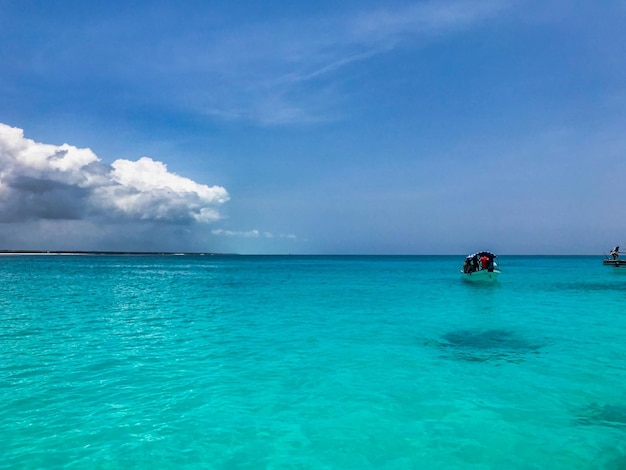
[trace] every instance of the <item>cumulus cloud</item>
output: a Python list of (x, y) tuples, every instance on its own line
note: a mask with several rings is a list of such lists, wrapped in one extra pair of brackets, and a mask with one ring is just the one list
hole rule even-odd
[(168, 171), (166, 165), (147, 157), (143, 157), (136, 161), (118, 159), (109, 165), (103, 162), (89, 149), (82, 149), (66, 144), (60, 146), (41, 143), (25, 138), (23, 130), (0, 123), (0, 222), (16, 222), (45, 219), (78, 220), (92, 218), (108, 219), (114, 221), (144, 221), (180, 224), (213, 222), (221, 217), (217, 207), (229, 200), (228, 192), (223, 187), (203, 185)]

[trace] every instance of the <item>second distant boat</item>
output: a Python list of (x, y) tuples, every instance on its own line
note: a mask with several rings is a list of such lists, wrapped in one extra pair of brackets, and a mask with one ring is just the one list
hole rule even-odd
[[(612, 266), (616, 268), (621, 268), (626, 268), (626, 259), (619, 259), (619, 255), (625, 253), (621, 251), (619, 246), (615, 246), (610, 252), (610, 255), (608, 256), (605, 255), (605, 259), (603, 260), (603, 264)], [(624, 272), (626, 269), (623, 269)]]

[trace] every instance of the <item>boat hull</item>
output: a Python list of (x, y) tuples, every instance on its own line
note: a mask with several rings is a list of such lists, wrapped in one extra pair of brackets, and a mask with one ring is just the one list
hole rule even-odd
[(606, 259), (602, 261), (604, 265), (610, 265), (610, 266), (626, 268), (626, 260), (618, 259), (615, 260), (611, 259)]
[(486, 269), (467, 273), (461, 271), (463, 279), (474, 282), (493, 282), (497, 280), (500, 274), (499, 270), (495, 269), (491, 271)]
[(602, 261), (604, 265), (612, 266), (613, 267), (612, 271), (618, 273), (626, 273), (626, 260), (620, 259), (616, 260), (610, 259), (606, 259)]

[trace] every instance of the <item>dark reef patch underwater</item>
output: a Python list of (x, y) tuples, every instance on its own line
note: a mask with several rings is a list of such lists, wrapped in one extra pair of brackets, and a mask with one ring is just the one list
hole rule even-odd
[(430, 340), (425, 343), (438, 348), (458, 359), (473, 362), (483, 362), (495, 360), (501, 360), (509, 362), (520, 362), (524, 356), (530, 353), (535, 353), (541, 348), (539, 344), (532, 342), (512, 331), (501, 329), (460, 329), (451, 331), (442, 335), (440, 340)]
[(599, 425), (626, 429), (626, 404), (608, 404), (600, 405), (596, 403), (593, 403), (582, 409), (578, 414), (577, 423), (583, 425)]

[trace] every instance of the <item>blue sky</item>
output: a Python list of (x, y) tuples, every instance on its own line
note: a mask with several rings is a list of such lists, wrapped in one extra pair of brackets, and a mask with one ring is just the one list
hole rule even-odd
[(245, 253), (412, 254), (462, 254), (483, 249), (509, 254), (598, 254), (626, 241), (626, 34), (626, 1), (387, 1), (301, 2), (111, 1), (107, 2), (0, 0), (0, 249), (213, 251)]

